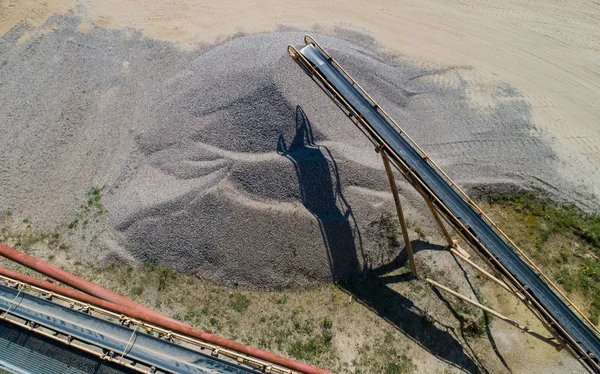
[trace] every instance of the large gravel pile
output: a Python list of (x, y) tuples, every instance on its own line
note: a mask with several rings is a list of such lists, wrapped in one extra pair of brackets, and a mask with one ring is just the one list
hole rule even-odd
[[(106, 226), (97, 230), (94, 245), (80, 245), (87, 257), (94, 248), (104, 258), (165, 264), (218, 282), (265, 287), (294, 286), (335, 278), (344, 279), (393, 258), (400, 248), (381, 243), (381, 214), (393, 209), (381, 163), (372, 146), (286, 54), (287, 43), (301, 43), (303, 33), (283, 32), (241, 37), (195, 52), (183, 52), (163, 42), (148, 39), (131, 30), (113, 31), (97, 28), (81, 33), (77, 17), (55, 16), (34, 37), (21, 36), (29, 30), (24, 26), (14, 29), (0, 41), (0, 209), (10, 209), (16, 217), (29, 217), (40, 226), (50, 228), (71, 221), (92, 185), (105, 187), (103, 201), (109, 211)], [(469, 68), (423, 66), (399, 57), (380, 54), (364, 35), (316, 36), (451, 176), (464, 186), (500, 190), (537, 187), (586, 205), (585, 190), (562, 171), (565, 163), (554, 153), (550, 136), (537, 133), (531, 122), (530, 108), (519, 93), (504, 84), (480, 76)], [(413, 223), (426, 218), (424, 206), (408, 185), (400, 184)]]

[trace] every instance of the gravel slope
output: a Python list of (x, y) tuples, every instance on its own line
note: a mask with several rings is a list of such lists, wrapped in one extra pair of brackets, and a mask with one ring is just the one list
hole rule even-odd
[[(104, 186), (107, 219), (85, 238), (72, 238), (92, 245), (79, 245), (85, 256), (165, 264), (219, 282), (247, 286), (269, 287), (298, 286), (331, 279), (345, 279), (394, 258), (400, 248), (382, 245), (378, 225), (382, 212), (393, 209), (384, 174), (371, 145), (284, 52), (288, 43), (301, 43), (303, 33), (286, 31), (235, 38), (197, 51), (184, 51), (128, 29), (117, 31), (94, 27), (82, 31), (79, 17), (53, 15), (35, 36), (22, 40), (29, 27), (17, 26), (0, 40), (0, 176), (1, 182), (0, 209), (13, 211), (16, 217), (28, 217), (47, 229), (71, 221), (92, 186)], [(589, 208), (597, 204), (575, 178), (576, 170), (565, 171), (565, 155), (554, 152), (555, 139), (532, 125), (531, 107), (518, 91), (499, 80), (484, 80), (470, 67), (431, 67), (379, 52), (367, 36), (342, 31), (336, 36), (315, 36), (458, 183), (482, 194), (536, 187)], [(413, 225), (428, 219), (422, 203), (411, 189), (401, 183)]]

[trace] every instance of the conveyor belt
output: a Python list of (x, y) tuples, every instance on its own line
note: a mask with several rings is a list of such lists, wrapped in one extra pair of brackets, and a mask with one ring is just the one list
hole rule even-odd
[[(140, 331), (135, 332), (130, 328), (109, 322), (26, 293), (17, 291), (16, 289), (0, 285), (0, 310), (4, 311), (9, 310), (10, 314), (27, 321), (33, 322), (48, 329), (114, 353), (118, 359), (124, 352), (124, 357), (135, 362), (143, 363), (149, 367), (153, 366), (161, 372), (175, 373), (212, 374), (218, 373), (229, 374), (248, 374), (256, 372), (155, 337)], [(19, 362), (13, 362), (14, 366)]]
[[(534, 308), (540, 309), (542, 314), (548, 314), (552, 317), (548, 323), (556, 322), (560, 327), (556, 327), (556, 331), (588, 366), (598, 372), (597, 360), (600, 355), (600, 339), (544, 282), (486, 222), (472, 207), (449, 183), (412, 144), (381, 112), (366, 95), (329, 55), (317, 45), (309, 41), (295, 58), (315, 80), (327, 80), (319, 84), (332, 95), (335, 100), (343, 109), (357, 113), (376, 143), (383, 145), (391, 158), (407, 166), (414, 179), (436, 196), (438, 205), (447, 208), (439, 210), (451, 223), (459, 221), (479, 243), (475, 243), (474, 247), (485, 252), (486, 257), (492, 256), (502, 265), (497, 268), (502, 273), (512, 275), (511, 279), (518, 281), (526, 296), (535, 302)], [(310, 65), (306, 67), (306, 60)]]
[(71, 374), (135, 374), (137, 373), (121, 365), (113, 364), (96, 356), (88, 354), (68, 345), (59, 343), (52, 339), (40, 335), (30, 329), (0, 320), (0, 373), (5, 373), (2, 369), (9, 373), (22, 374), (50, 373)]

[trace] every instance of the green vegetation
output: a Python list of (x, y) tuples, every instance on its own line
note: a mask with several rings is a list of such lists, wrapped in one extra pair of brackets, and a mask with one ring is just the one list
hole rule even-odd
[[(351, 363), (337, 351), (339, 346), (369, 344), (376, 340), (382, 340), (385, 333), (395, 336), (390, 348), (395, 352), (405, 352), (405, 336), (387, 323), (381, 323), (380, 317), (351, 298), (335, 285), (323, 285), (300, 292), (268, 292), (244, 290), (240, 291), (206, 282), (191, 274), (182, 274), (165, 265), (109, 263), (100, 265), (96, 258), (83, 256), (84, 252), (75, 251), (79, 238), (93, 237), (98, 226), (90, 226), (100, 221), (106, 211), (102, 203), (103, 189), (94, 187), (89, 192), (72, 220), (58, 224), (54, 230), (38, 231), (29, 217), (16, 217), (11, 211), (4, 211), (0, 216), (0, 241), (55, 264), (68, 271), (203, 330), (207, 330), (234, 340), (305, 361), (311, 364), (339, 373), (372, 373), (371, 362), (375, 360), (381, 363), (376, 367), (388, 373), (406, 372), (405, 358), (401, 356), (377, 357), (381, 352), (374, 350), (363, 353), (360, 363)], [(386, 250), (401, 245), (395, 220), (389, 217), (384, 217), (380, 226)], [(0, 266), (35, 276), (31, 270), (0, 258)]]
[(158, 288), (157, 286), (158, 291), (164, 291), (168, 286), (170, 282), (176, 280), (178, 274), (171, 268), (161, 264), (157, 267), (152, 270), (158, 273)]
[(246, 296), (239, 293), (236, 293), (230, 296), (230, 305), (233, 309), (239, 313), (241, 313), (245, 312), (248, 308), (250, 303), (247, 297)]
[(369, 225), (369, 230), (375, 239), (375, 246), (367, 246), (365, 249), (365, 256), (367, 264), (371, 266), (388, 262), (396, 258), (400, 250), (403, 243), (400, 233), (397, 219), (392, 215), (388, 213), (384, 213), (376, 220), (372, 221)]
[(291, 352), (292, 356), (300, 360), (312, 361), (322, 352), (327, 352), (331, 350), (331, 342), (333, 338), (332, 328), (333, 324), (329, 318), (325, 317), (321, 324), (321, 331), (319, 335), (310, 338), (306, 341), (296, 341), (291, 344)]
[(37, 244), (42, 244), (53, 249), (58, 248), (63, 243), (60, 243), (61, 235), (55, 232), (51, 233), (42, 231), (34, 230), (30, 223), (28, 223), (25, 229), (18, 230), (14, 230), (7, 226), (3, 226), (0, 230), (0, 242), (7, 243), (24, 252), (28, 252)]
[(496, 198), (491, 201), (494, 204), (498, 204), (512, 208), (516, 212), (520, 213), (530, 226), (537, 226), (539, 232), (535, 232), (537, 239), (536, 244), (541, 245), (553, 234), (572, 233), (596, 248), (600, 248), (600, 216), (595, 214), (587, 214), (583, 213), (574, 206), (555, 203), (547, 197), (538, 197), (532, 193), (526, 193), (520, 195)]
[(421, 227), (417, 225), (413, 229), (418, 235), (420, 239), (424, 240), (428, 237), (427, 236), (425, 232)]
[(359, 348), (359, 356), (355, 363), (357, 367), (355, 374), (378, 374), (382, 373), (387, 374), (396, 374), (413, 373), (417, 368), (410, 357), (408, 357), (404, 351), (400, 351), (393, 335), (389, 333), (382, 339), (376, 341), (372, 346), (366, 343)]
[(68, 228), (70, 229), (74, 229), (77, 225), (79, 223), (79, 219), (77, 218), (76, 217), (73, 221), (68, 224)]
[(548, 276), (559, 284), (569, 295), (579, 295), (578, 299), (584, 299), (583, 309), (588, 311), (588, 317), (597, 325), (600, 318), (600, 265), (598, 260), (600, 256), (600, 215), (583, 213), (574, 206), (554, 203), (547, 197), (539, 197), (531, 193), (519, 195), (492, 199), (490, 207), (483, 210), (490, 210), (492, 218), (532, 259)]
[[(454, 309), (461, 319), (461, 328), (466, 337), (475, 338), (485, 335), (488, 325), (492, 320), (488, 314), (473, 306), (460, 300), (456, 300), (454, 303)], [(491, 308), (485, 300), (481, 303)]]
[[(32, 254), (59, 264), (67, 270), (194, 326), (263, 349), (283, 354), (335, 372), (363, 374), (374, 373), (381, 374), (412, 373), (418, 369), (411, 358), (422, 354), (410, 351), (416, 345), (393, 322), (385, 321), (377, 314), (382, 310), (394, 310), (403, 299), (409, 307), (405, 313), (419, 313), (425, 325), (434, 333), (439, 326), (463, 329), (459, 341), (465, 336), (477, 353), (477, 340), (484, 337), (487, 326), (492, 319), (478, 309), (457, 300), (450, 301), (459, 321), (422, 281), (409, 279), (407, 264), (380, 276), (365, 279), (351, 286), (320, 285), (300, 292), (268, 292), (234, 289), (204, 281), (193, 274), (181, 274), (164, 265), (130, 265), (118, 263), (99, 265), (94, 260), (79, 256), (65, 243), (65, 239), (77, 235), (107, 211), (102, 205), (103, 189), (94, 187), (88, 193), (86, 199), (71, 224), (64, 223), (52, 232), (37, 232), (30, 219), (6, 214), (0, 215), (1, 229), (0, 241), (6, 242)], [(576, 208), (553, 203), (547, 199), (526, 195), (498, 198), (481, 205), (497, 224), (554, 280), (581, 305), (590, 318), (597, 322), (600, 316), (600, 220), (598, 216), (581, 213)], [(371, 224), (372, 232), (379, 235), (382, 258), (377, 260), (385, 264), (395, 258), (402, 243), (396, 218), (392, 215), (383, 215)], [(449, 268), (424, 259), (419, 265), (424, 272), (442, 278)], [(26, 269), (16, 267), (1, 260), (2, 266), (28, 273)], [(414, 224), (413, 230), (424, 238), (425, 231)], [(361, 305), (361, 299), (369, 301), (370, 306)], [(397, 301), (390, 297), (395, 293), (399, 295)], [(422, 323), (418, 314), (414, 322)], [(475, 287), (480, 281), (473, 279)]]
[(388, 214), (382, 214), (380, 219), (378, 223), (382, 231), (384, 237), (387, 238), (389, 246), (394, 247), (399, 247), (402, 243), (399, 232), (398, 228), (398, 224), (394, 217)]
[(282, 305), (286, 304), (288, 300), (288, 296), (286, 295), (282, 295), (284, 296), (276, 300), (276, 304), (281, 305)]
[(78, 227), (81, 222), (83, 229), (87, 226), (91, 218), (96, 218), (102, 215), (107, 212), (106, 208), (104, 206), (101, 201), (103, 194), (103, 188), (93, 187), (87, 193), (87, 198), (86, 202), (81, 204), (79, 208), (80, 208), (74, 219), (68, 224), (68, 228), (72, 230)]
[[(341, 363), (333, 345), (335, 336), (334, 321), (331, 317), (321, 317), (319, 312), (334, 298), (340, 302), (334, 301), (330, 308), (339, 307), (346, 298), (335, 286), (329, 286), (325, 289), (309, 291), (305, 294), (238, 291), (204, 282), (191, 275), (177, 273), (165, 266), (143, 265), (134, 266), (119, 264), (110, 264), (104, 267), (95, 267), (90, 263), (76, 268), (77, 274), (100, 284), (113, 284), (112, 288), (138, 302), (152, 306), (160, 311), (201, 329), (210, 331), (267, 350), (274, 350), (338, 372), (343, 372)], [(242, 313), (246, 316), (240, 319)]]
[(88, 193), (87, 207), (85, 205), (85, 209), (94, 211), (99, 214), (102, 214), (106, 212), (106, 210), (102, 204), (101, 201), (102, 196), (103, 188), (93, 187)]
[[(356, 302), (349, 303), (347, 294), (334, 285), (323, 286), (300, 292), (289, 292), (235, 291), (229, 288), (202, 281), (192, 275), (177, 273), (167, 267), (147, 264), (131, 265), (114, 263), (99, 267), (91, 262), (77, 262), (68, 270), (76, 274), (201, 329), (263, 349), (276, 352), (338, 373), (411, 373), (416, 369), (411, 360), (404, 335), (386, 323), (381, 324), (378, 316)], [(343, 361), (337, 348), (340, 344), (363, 345), (370, 346), (368, 351), (360, 351), (360, 356), (354, 363)], [(344, 340), (336, 341), (342, 334)], [(57, 252), (56, 257), (62, 256), (62, 252)], [(364, 330), (371, 331), (364, 336)]]
[(136, 296), (139, 296), (143, 294), (144, 290), (144, 286), (140, 284), (141, 285), (136, 285), (131, 288), (131, 293)]
[[(11, 211), (6, 210), (0, 218), (0, 222), (2, 226), (0, 230), (0, 241), (11, 245), (25, 252), (31, 251), (34, 246), (39, 245), (46, 246), (53, 250), (58, 249), (62, 251), (66, 251), (70, 249), (69, 245), (65, 243), (65, 237), (69, 236), (67, 230), (74, 230), (80, 226), (85, 229), (93, 218), (98, 222), (98, 217), (107, 211), (101, 203), (103, 188), (92, 187), (88, 192), (86, 202), (82, 204), (74, 219), (68, 224), (60, 224), (52, 231), (42, 231), (35, 229), (32, 220), (28, 217), (17, 220)], [(85, 240), (85, 231), (82, 229), (81, 238)]]

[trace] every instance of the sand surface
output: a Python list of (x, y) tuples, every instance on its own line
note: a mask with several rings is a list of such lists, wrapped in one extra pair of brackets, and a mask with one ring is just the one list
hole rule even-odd
[(310, 0), (301, 2), (266, 0), (249, 2), (232, 0), (222, 1), (158, 1), (144, 0), (123, 2), (111, 0), (101, 2), (52, 0), (42, 1), (4, 1), (0, 6), (0, 34), (24, 19), (37, 25), (52, 13), (72, 9), (83, 15), (87, 23), (112, 28), (133, 27), (154, 38), (171, 41), (187, 49), (226, 38), (238, 31), (250, 33), (271, 31), (283, 26), (329, 31), (336, 27), (350, 28), (371, 35), (387, 50), (403, 54), (415, 59), (448, 67), (472, 66), (486, 79), (488, 75), (497, 75), (517, 89), (531, 104), (536, 125), (553, 132), (562, 146), (584, 155), (583, 159), (592, 163), (590, 173), (595, 175), (600, 161), (600, 125), (600, 109), (597, 104), (600, 99), (600, 6), (594, 1), (433, 1), (343, 1), (325, 2)]

